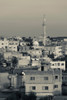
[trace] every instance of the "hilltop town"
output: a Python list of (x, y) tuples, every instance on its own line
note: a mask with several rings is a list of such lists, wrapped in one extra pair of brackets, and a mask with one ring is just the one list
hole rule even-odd
[(42, 36), (31, 38), (33, 37), (22, 37), (18, 36), (8, 38), (0, 37), (0, 90), (2, 93), (7, 92), (20, 91), (21, 88), (22, 93), (28, 94), (31, 92), (37, 93), (36, 94), (37, 97), (50, 96), (60, 96), (67, 95), (67, 37), (53, 37), (47, 36), (46, 31), (46, 21), (44, 17), (43, 26), (44, 32)]

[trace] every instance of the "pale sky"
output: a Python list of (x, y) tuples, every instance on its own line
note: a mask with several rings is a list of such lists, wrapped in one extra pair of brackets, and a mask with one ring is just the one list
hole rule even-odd
[(0, 0), (0, 36), (17, 36), (15, 35), (20, 36), (32, 36), (36, 35), (37, 36), (41, 35), (43, 33), (43, 29), (42, 25), (43, 21), (43, 17), (44, 13), (46, 15), (47, 25), (47, 36), (67, 36), (67, 0)]

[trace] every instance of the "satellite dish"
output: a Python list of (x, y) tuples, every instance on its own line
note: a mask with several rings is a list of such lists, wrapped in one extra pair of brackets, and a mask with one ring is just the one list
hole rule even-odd
[(24, 71), (23, 73), (22, 71), (22, 75), (25, 75)]

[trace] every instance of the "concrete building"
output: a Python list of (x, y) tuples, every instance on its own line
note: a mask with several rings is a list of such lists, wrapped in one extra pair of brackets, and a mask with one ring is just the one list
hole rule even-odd
[(64, 85), (65, 83), (67, 87), (67, 72), (63, 72), (62, 75), (62, 81)]
[(44, 47), (45, 53), (49, 55), (49, 54), (53, 54), (55, 50), (55, 46), (53, 45), (48, 45), (50, 46), (46, 46), (45, 49)]
[(23, 46), (21, 47), (26, 46), (26, 43), (24, 41), (20, 41), (20, 46)]
[(39, 44), (37, 40), (34, 41), (33, 39), (33, 48), (35, 49), (39, 48)]
[(23, 57), (22, 55), (23, 54), (18, 52), (14, 51), (16, 52), (11, 52), (12, 57), (15, 57), (19, 59)]
[(12, 53), (10, 52), (4, 52), (4, 56), (5, 60), (11, 60), (12, 56)]
[[(17, 79), (16, 84), (17, 82), (16, 86), (17, 84), (16, 88), (17, 86), (18, 88), (22, 86), (25, 86), (25, 93), (27, 94), (31, 92), (35, 92), (37, 96), (41, 96), (54, 95), (60, 95), (62, 92), (62, 87), (61, 89), (62, 81), (62, 71), (60, 70), (54, 70), (50, 69), (50, 70), (41, 71), (35, 70), (22, 70), (21, 72), (21, 69), (19, 74), (19, 70), (17, 74), (18, 77), (16, 77)], [(14, 74), (16, 75), (16, 71)], [(24, 73), (24, 75), (21, 74)]]
[(67, 71), (64, 71), (62, 74), (62, 93), (63, 95), (67, 95)]
[(32, 58), (31, 61), (32, 66), (41, 66), (41, 63), (39, 59), (37, 58)]
[(50, 68), (55, 69), (60, 69), (65, 70), (66, 69), (65, 66), (65, 61), (51, 61), (50, 64)]
[(30, 63), (30, 56), (22, 56), (22, 57), (18, 59), (18, 65), (19, 67), (28, 66)]
[(24, 71), (25, 75), (25, 92), (27, 93), (31, 92), (35, 92), (37, 96), (41, 96), (52, 95), (60, 95), (62, 92), (61, 86), (62, 84), (62, 74), (60, 70), (55, 70), (43, 71), (39, 71), (31, 70), (29, 71)]
[(63, 50), (65, 55), (67, 55), (67, 40), (63, 45)]
[(39, 45), (38, 41), (34, 40), (36, 41), (33, 41), (33, 46), (38, 47), (36, 46), (40, 46)]
[(63, 55), (62, 50), (62, 46), (56, 46), (55, 49), (54, 53), (55, 57), (55, 58), (59, 57)]
[(0, 39), (0, 48), (2, 48), (7, 49), (8, 45), (8, 41), (5, 37), (4, 39)]
[(36, 57), (40, 57), (42, 54), (42, 50), (38, 49), (32, 49), (34, 50), (29, 50), (28, 53), (29, 54), (33, 57), (36, 56)]
[(28, 52), (30, 48), (31, 47), (26, 45), (22, 46), (21, 45), (19, 46), (18, 47), (18, 51), (21, 52)]
[(18, 49), (19, 41), (13, 40), (9, 40), (9, 42), (7, 50), (10, 51), (18, 51)]
[(7, 51), (9, 52), (4, 52), (4, 56), (5, 60), (9, 60), (13, 57), (15, 57), (19, 59), (22, 58), (22, 53), (17, 52), (13, 51)]

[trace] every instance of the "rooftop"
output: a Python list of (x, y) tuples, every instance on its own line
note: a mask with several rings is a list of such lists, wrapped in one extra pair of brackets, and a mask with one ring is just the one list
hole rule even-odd
[(50, 70), (44, 71), (32, 70), (24, 70), (24, 73), (27, 75), (41, 75), (50, 74), (50, 75), (54, 73), (55, 74), (59, 74), (60, 71), (58, 70)]
[(15, 73), (20, 74), (23, 72), (27, 75), (39, 75), (52, 74), (59, 74), (60, 72), (60, 70), (56, 69), (55, 70), (51, 69), (46, 70), (44, 71), (40, 71), (35, 68), (28, 68), (28, 70), (26, 69), (16, 69), (14, 70), (14, 74), (17, 74)]

